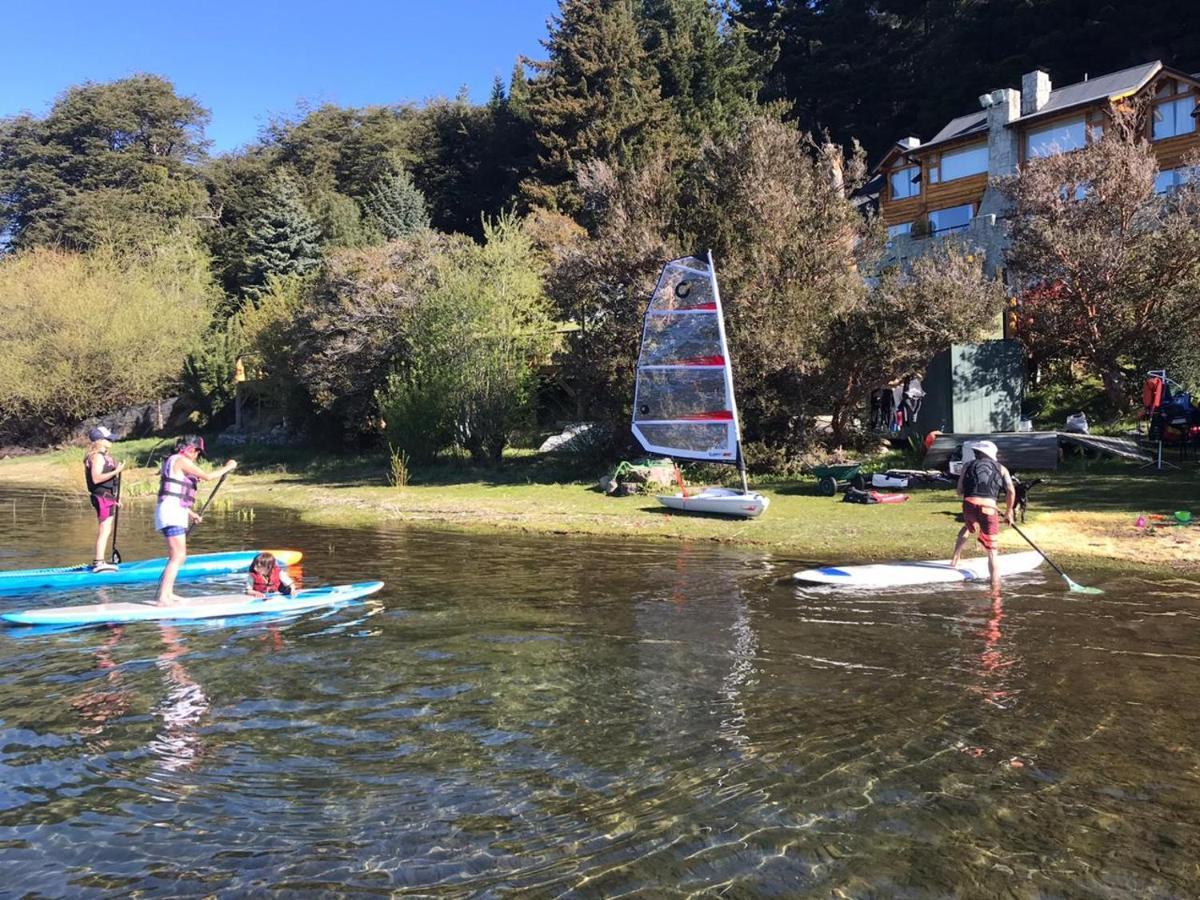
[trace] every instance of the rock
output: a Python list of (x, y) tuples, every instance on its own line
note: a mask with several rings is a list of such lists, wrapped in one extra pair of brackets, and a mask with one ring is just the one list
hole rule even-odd
[(186, 422), (185, 406), (177, 396), (153, 403), (127, 407), (105, 415), (88, 419), (80, 423), (75, 432), (80, 441), (86, 442), (88, 433), (93, 427), (102, 426), (112, 431), (118, 440), (154, 435), (174, 430), (182, 424), (179, 419), (182, 414)]
[(539, 452), (545, 453), (558, 452), (570, 452), (582, 449), (586, 446), (589, 440), (595, 437), (592, 433), (597, 427), (595, 423), (578, 423), (568, 426), (559, 434), (548, 437), (539, 447)]

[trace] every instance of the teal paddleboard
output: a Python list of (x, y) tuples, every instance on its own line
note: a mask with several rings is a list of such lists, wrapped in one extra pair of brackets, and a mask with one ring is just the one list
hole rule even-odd
[[(94, 572), (87, 566), (0, 571), (0, 593), (10, 593), (49, 589), (82, 589), (114, 585), (153, 582), (159, 579), (167, 562), (166, 557), (122, 563), (115, 571)], [(247, 571), (258, 550), (189, 555), (176, 578), (183, 580)], [(302, 553), (292, 550), (271, 550), (281, 565), (293, 565), (301, 560)]]
[(250, 616), (288, 615), (314, 609), (336, 606), (371, 595), (382, 589), (383, 582), (376, 581), (299, 590), (294, 596), (277, 594), (258, 599), (244, 593), (211, 594), (188, 597), (185, 602), (168, 606), (145, 603), (124, 602), (32, 609), (0, 615), (0, 619), (9, 624), (41, 626), (78, 626), (160, 621), (183, 621)]

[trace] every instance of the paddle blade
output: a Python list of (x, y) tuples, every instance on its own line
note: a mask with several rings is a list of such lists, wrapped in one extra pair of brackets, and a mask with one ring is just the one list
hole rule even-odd
[(1098, 588), (1080, 585), (1064, 575), (1064, 578), (1069, 587), (1069, 590), (1073, 593), (1078, 593), (1094, 595), (1104, 594), (1103, 590)]

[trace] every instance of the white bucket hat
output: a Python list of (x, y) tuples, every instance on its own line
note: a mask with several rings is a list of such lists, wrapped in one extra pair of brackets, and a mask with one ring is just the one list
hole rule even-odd
[(989, 457), (993, 460), (997, 460), (998, 449), (994, 442), (986, 440), (976, 442), (972, 445), (972, 449), (975, 454)]

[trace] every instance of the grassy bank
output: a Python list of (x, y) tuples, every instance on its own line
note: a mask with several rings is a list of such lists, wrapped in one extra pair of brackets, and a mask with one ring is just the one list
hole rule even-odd
[[(268, 505), (298, 510), (306, 520), (340, 526), (370, 527), (385, 522), (459, 530), (619, 536), (667, 540), (710, 540), (759, 546), (796, 560), (842, 562), (947, 556), (957, 529), (958, 503), (950, 490), (914, 490), (905, 504), (862, 506), (817, 496), (813, 480), (758, 482), (755, 486), (771, 497), (771, 508), (756, 522), (668, 514), (651, 496), (607, 497), (571, 473), (560, 460), (532, 455), (515, 455), (496, 470), (452, 462), (414, 471), (409, 485), (401, 489), (387, 485), (387, 461), (381, 456), (334, 456), (287, 449), (241, 448), (231, 452), (242, 464), (222, 490), (223, 501), (234, 506)], [(1051, 475), (1033, 490), (1027, 532), (1048, 552), (1072, 565), (1103, 569), (1200, 571), (1200, 526), (1135, 529), (1138, 514), (1166, 514), (1200, 505), (1200, 469), (1191, 463), (1185, 471), (1154, 475), (1129, 464), (1077, 462)], [(0, 460), (0, 484), (83, 490), (80, 449)], [(128, 461), (124, 491), (131, 502), (151, 504), (158, 474), (144, 464), (155, 441), (132, 441), (118, 445), (117, 456)], [(1020, 550), (1026, 545), (1008, 528), (1001, 537), (1005, 549)]]

